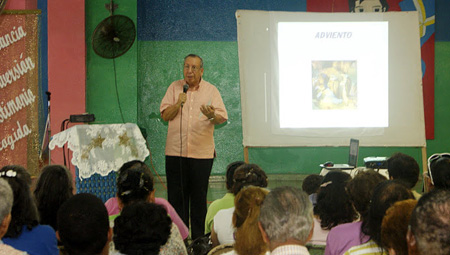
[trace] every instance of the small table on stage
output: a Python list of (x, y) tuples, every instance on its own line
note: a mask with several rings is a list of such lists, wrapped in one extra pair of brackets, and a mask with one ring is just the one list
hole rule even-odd
[(137, 125), (132, 123), (124, 124), (90, 125), (77, 125), (52, 136), (49, 148), (54, 150), (55, 146), (62, 147), (67, 143), (69, 149), (73, 152), (71, 162), (76, 168), (76, 184), (78, 193), (85, 192), (92, 193), (100, 197), (105, 201), (110, 197), (114, 196), (116, 191), (116, 176), (115, 172), (125, 163), (132, 160), (139, 160), (144, 161), (149, 154), (149, 151), (146, 146), (146, 141)]

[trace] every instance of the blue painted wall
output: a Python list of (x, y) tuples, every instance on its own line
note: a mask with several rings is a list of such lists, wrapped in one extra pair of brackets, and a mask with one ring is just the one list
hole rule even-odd
[(237, 31), (235, 13), (237, 9), (277, 11), (306, 11), (306, 0), (282, 0), (278, 1), (268, 0), (247, 0), (243, 1), (225, 0), (198, 1), (194, 0), (178, 1), (152, 0), (154, 1), (140, 0), (138, 3), (138, 14), (139, 40), (146, 41), (237, 41)]

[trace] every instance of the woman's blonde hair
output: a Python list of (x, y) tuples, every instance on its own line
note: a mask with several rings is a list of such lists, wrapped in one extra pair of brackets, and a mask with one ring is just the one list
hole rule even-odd
[(235, 198), (235, 210), (233, 214), (233, 225), (236, 227), (235, 238), (236, 239), (234, 248), (237, 253), (241, 255), (256, 255), (263, 254), (267, 251), (267, 247), (263, 239), (260, 231), (258, 227), (258, 221), (261, 205), (265, 197), (270, 192), (266, 189), (253, 186), (248, 186), (240, 191)]

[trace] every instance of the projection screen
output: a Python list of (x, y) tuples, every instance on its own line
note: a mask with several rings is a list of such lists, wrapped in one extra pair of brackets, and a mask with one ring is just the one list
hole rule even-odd
[(425, 135), (418, 17), (416, 12), (358, 13), (340, 13), (274, 12), (238, 10), (236, 14), (237, 22), (242, 115), (243, 139), (244, 146), (258, 147), (283, 146), (348, 146), (349, 138), (359, 138), (362, 146), (382, 146), (421, 147), (425, 146)]

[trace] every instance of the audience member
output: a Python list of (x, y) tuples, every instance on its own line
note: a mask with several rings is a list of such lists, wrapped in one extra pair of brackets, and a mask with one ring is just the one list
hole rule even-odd
[[(143, 167), (124, 168), (120, 171), (117, 183), (118, 188), (117, 191), (118, 203), (120, 210), (136, 202), (150, 202), (154, 201), (154, 192), (152, 179)], [(161, 255), (183, 254), (187, 254), (187, 250), (176, 224), (172, 224), (170, 237), (166, 244), (162, 248), (160, 252)]]
[(322, 175), (316, 174), (310, 174), (303, 180), (302, 185), (302, 190), (308, 194), (313, 206), (315, 206), (317, 202), (317, 194), (319, 190), (321, 184), (324, 177)]
[[(174, 224), (178, 227), (180, 233), (183, 239), (187, 238), (189, 234), (189, 230), (170, 203), (166, 199), (155, 197), (155, 193), (153, 176), (150, 169), (144, 162), (138, 160), (134, 160), (126, 163), (118, 170), (118, 175), (126, 169), (133, 168), (141, 168), (150, 179), (148, 187), (147, 187), (150, 191), (149, 202), (155, 203), (163, 206), (166, 210)], [(106, 201), (105, 205), (112, 220), (120, 213), (117, 197), (113, 197)]]
[(226, 183), (227, 193), (220, 199), (215, 200), (209, 205), (206, 216), (205, 221), (205, 234), (210, 233), (211, 231), (211, 227), (213, 223), (214, 216), (216, 215), (219, 210), (226, 209), (230, 208), (234, 206), (234, 199), (235, 197), (232, 191), (233, 183), (233, 176), (237, 168), (246, 163), (242, 161), (237, 161), (232, 163), (227, 166), (226, 171)]
[(408, 251), (410, 255), (431, 255), (450, 254), (450, 190), (437, 189), (423, 195), (419, 201), (411, 216), (410, 224), (410, 228), (407, 233)]
[(170, 235), (172, 222), (166, 211), (161, 205), (145, 202), (137, 202), (125, 207), (119, 216), (114, 220), (114, 236), (113, 238), (115, 247), (119, 252), (114, 253), (111, 255), (120, 255), (124, 254), (129, 255), (158, 255), (161, 247), (166, 243)]
[(374, 188), (382, 181), (387, 180), (384, 176), (372, 170), (358, 172), (355, 177), (349, 181), (346, 187), (346, 190), (350, 200), (357, 211), (359, 215), (359, 221), (349, 223), (341, 224), (331, 229), (327, 237), (325, 252), (325, 255), (341, 255), (350, 248), (354, 246), (359, 245), (368, 241), (370, 237), (361, 232), (361, 226), (363, 221), (367, 220), (367, 215)]
[(14, 200), (11, 215), (12, 215), (8, 230), (3, 239), (3, 242), (19, 250), (23, 250), (30, 254), (35, 255), (43, 254), (48, 255), (55, 255), (59, 254), (55, 232), (49, 225), (39, 225), (39, 216), (33, 196), (30, 189), (31, 181), (30, 175), (24, 167), (11, 165), (0, 168), (0, 177), (7, 181), (13, 190)]
[(266, 189), (252, 186), (248, 186), (241, 190), (236, 197), (235, 202), (235, 210), (233, 216), (233, 226), (236, 228), (235, 235), (236, 240), (234, 246), (234, 250), (224, 254), (231, 255), (259, 255), (268, 253), (268, 249), (262, 237), (258, 224), (258, 220), (260, 212), (260, 207), (265, 197), (270, 192)]
[(40, 224), (50, 225), (56, 232), (57, 228), (56, 219), (58, 208), (73, 195), (72, 177), (69, 171), (64, 166), (58, 165), (50, 165), (43, 168), (36, 184), (34, 192), (34, 196), (36, 200), (37, 206), (40, 216)]
[(435, 188), (440, 189), (450, 189), (450, 153), (440, 153), (431, 155), (428, 159), (428, 169), (427, 176), (425, 173), (424, 175), (425, 191), (429, 191)]
[(238, 167), (235, 171), (233, 178), (234, 183), (232, 190), (234, 195), (237, 195), (242, 188), (248, 186), (267, 187), (268, 183), (268, 179), (266, 174), (258, 165), (254, 164), (245, 164)]
[(396, 181), (388, 180), (390, 181), (384, 181), (378, 184), (375, 188), (372, 196), (367, 219), (363, 220), (361, 230), (364, 234), (370, 237), (369, 241), (360, 245), (355, 246), (349, 249), (345, 254), (353, 255), (354, 254), (364, 255), (371, 254), (386, 254), (386, 252), (381, 245), (381, 228), (382, 220), (388, 208), (396, 202), (408, 199), (414, 199), (412, 192), (403, 184)]
[(233, 225), (236, 229), (235, 236), (236, 240), (234, 245), (236, 253), (242, 255), (263, 254), (269, 251), (265, 244), (258, 226), (258, 221), (260, 213), (260, 208), (265, 196), (270, 192), (267, 189), (253, 186), (247, 186), (240, 191), (236, 197), (235, 202), (235, 210), (233, 214)]
[(409, 223), (412, 212), (418, 201), (414, 199), (409, 199), (407, 200), (399, 201), (393, 204), (386, 212), (385, 216), (383, 217), (381, 229), (381, 243), (383, 248), (388, 251), (390, 255), (408, 255), (408, 250), (406, 238)]
[(92, 194), (82, 193), (73, 196), (64, 203), (57, 212), (57, 221), (58, 229), (57, 234), (59, 239), (63, 245), (65, 253), (69, 255), (108, 255), (110, 242), (112, 237), (112, 232), (109, 223), (107, 211), (101, 199)]
[(415, 198), (419, 199), (421, 195), (413, 189), (418, 181), (420, 170), (419, 166), (416, 160), (412, 157), (408, 155), (401, 153), (394, 153), (387, 161), (389, 178), (392, 180), (396, 180), (401, 182), (405, 184), (412, 192)]
[(0, 254), (9, 255), (24, 255), (28, 253), (20, 251), (10, 246), (3, 243), (1, 239), (5, 234), (8, 228), (11, 218), (11, 211), (13, 203), (13, 194), (11, 188), (8, 183), (4, 180), (0, 178)]
[[(244, 164), (237, 168), (233, 176), (234, 182), (232, 190), (235, 197), (243, 187), (250, 186), (263, 187), (263, 188), (267, 187), (267, 176), (263, 170), (259, 166), (255, 164)], [(235, 240), (234, 237), (234, 232), (235, 230), (232, 223), (232, 219), (235, 207), (231, 207), (233, 208), (223, 209), (217, 212), (216, 216), (214, 217), (211, 234), (211, 239), (215, 241), (214, 245), (221, 244), (233, 244)]]
[(328, 233), (332, 228), (340, 224), (352, 222), (357, 219), (357, 214), (345, 190), (347, 183), (351, 180), (351, 176), (347, 173), (340, 171), (330, 171), (325, 176), (320, 187), (317, 200), (317, 204), (314, 208), (314, 215), (315, 213), (314, 222), (315, 222), (313, 235), (309, 243), (316, 245), (326, 245), (326, 241)]
[(267, 243), (272, 255), (291, 254), (304, 255), (308, 255), (309, 253), (305, 245), (312, 236), (313, 226), (313, 210), (312, 205), (306, 193), (297, 188), (289, 187), (279, 187), (272, 190), (265, 198), (260, 210), (259, 225), (264, 241)]

